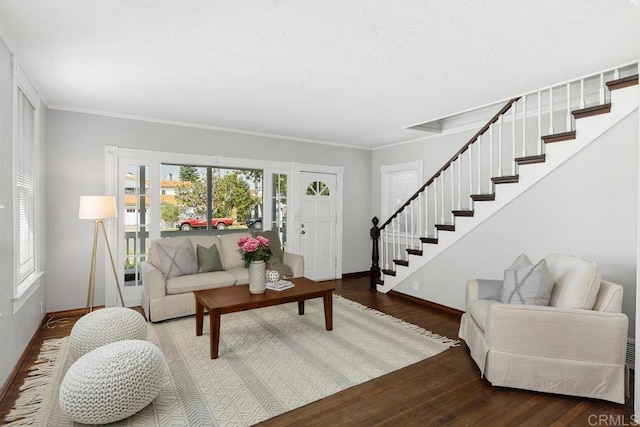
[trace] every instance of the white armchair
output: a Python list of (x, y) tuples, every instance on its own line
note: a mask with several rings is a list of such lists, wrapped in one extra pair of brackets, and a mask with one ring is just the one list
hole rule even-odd
[(601, 399), (624, 404), (627, 387), (627, 373), (625, 362), (628, 322), (627, 316), (621, 313), (623, 288), (619, 285), (603, 280), (595, 264), (577, 257), (551, 254), (545, 258), (555, 283), (551, 296), (550, 306), (504, 304), (497, 300), (480, 298), (495, 292), (496, 281), (471, 280), (467, 282), (466, 297), (466, 311), (462, 316), (459, 335), (466, 343), (481, 372), (493, 385)]

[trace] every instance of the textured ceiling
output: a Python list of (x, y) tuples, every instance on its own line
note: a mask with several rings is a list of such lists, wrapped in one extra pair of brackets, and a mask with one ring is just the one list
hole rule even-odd
[(0, 0), (0, 32), (50, 109), (54, 108), (142, 117), (370, 148), (416, 139), (425, 134), (404, 128), (612, 66), (635, 60), (640, 56), (640, 8), (628, 0), (492, 0), (470, 1), (277, 0), (229, 1), (195, 0)]

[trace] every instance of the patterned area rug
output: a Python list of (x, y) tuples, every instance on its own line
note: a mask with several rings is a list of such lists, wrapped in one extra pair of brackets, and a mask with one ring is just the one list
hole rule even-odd
[[(322, 299), (306, 301), (305, 315), (298, 316), (296, 303), (224, 315), (221, 322), (220, 359), (209, 359), (209, 339), (207, 318), (203, 337), (195, 337), (194, 316), (148, 325), (148, 340), (159, 346), (166, 359), (166, 371), (162, 390), (154, 402), (133, 416), (114, 425), (131, 426), (240, 426), (254, 424), (435, 355), (458, 343), (453, 340), (443, 337), (338, 296), (334, 296), (334, 331), (325, 331)], [(57, 399), (60, 382), (72, 362), (68, 349), (68, 338), (46, 341), (41, 356), (41, 363), (36, 365), (7, 421), (14, 420), (7, 425), (66, 426), (75, 425), (59, 411)]]

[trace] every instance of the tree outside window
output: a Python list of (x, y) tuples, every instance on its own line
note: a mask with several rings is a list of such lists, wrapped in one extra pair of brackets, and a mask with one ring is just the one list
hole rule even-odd
[[(225, 228), (229, 226), (237, 228), (246, 227), (245, 222), (248, 218), (262, 214), (262, 186), (263, 174), (262, 170), (230, 169), (184, 165), (166, 165), (162, 166), (163, 178), (161, 182), (162, 191), (161, 210), (161, 216), (165, 230), (180, 227), (187, 221), (189, 225), (181, 229), (202, 228)], [(222, 219), (226, 220), (223, 227), (216, 227), (216, 223)], [(210, 209), (207, 209), (209, 197), (211, 201)], [(195, 223), (192, 219), (202, 220)], [(207, 218), (212, 219), (209, 224)]]

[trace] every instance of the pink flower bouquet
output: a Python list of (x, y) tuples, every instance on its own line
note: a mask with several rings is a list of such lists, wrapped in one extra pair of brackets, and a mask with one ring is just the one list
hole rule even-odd
[(271, 252), (269, 248), (269, 240), (262, 236), (250, 237), (245, 236), (238, 239), (237, 243), (243, 259), (247, 263), (254, 261), (265, 261), (269, 259), (271, 255)]

